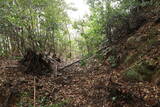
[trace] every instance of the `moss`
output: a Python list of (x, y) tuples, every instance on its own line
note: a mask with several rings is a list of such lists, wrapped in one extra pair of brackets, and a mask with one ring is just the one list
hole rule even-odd
[(142, 80), (147, 81), (151, 81), (152, 77), (152, 75), (156, 73), (156, 67), (153, 62), (149, 61), (140, 61), (142, 62), (138, 63), (126, 70), (124, 74), (125, 74), (124, 77), (127, 78), (129, 79), (127, 80), (133, 80), (131, 81), (135, 80), (139, 81)]
[(141, 75), (135, 71), (131, 69), (127, 70), (127, 71), (123, 73), (123, 78), (128, 81), (142, 81), (143, 80)]

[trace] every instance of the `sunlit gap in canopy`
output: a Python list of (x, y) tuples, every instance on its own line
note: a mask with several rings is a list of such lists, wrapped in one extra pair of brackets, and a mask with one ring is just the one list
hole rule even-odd
[[(65, 0), (68, 5), (74, 9), (75, 10), (68, 10), (67, 13), (72, 22), (80, 20), (85, 20), (85, 16), (90, 14), (89, 6), (88, 6), (86, 2), (88, 0)], [(71, 27), (73, 26), (69, 24), (68, 27), (70, 33), (71, 39), (75, 39), (73, 38), (80, 36), (80, 33), (79, 35), (77, 31), (76, 33), (76, 30)]]
[(81, 19), (86, 15), (90, 13), (89, 7), (86, 2), (88, 0), (65, 0), (67, 4), (68, 4), (72, 7), (76, 9), (75, 11), (73, 10), (68, 10), (68, 12), (67, 12), (72, 21), (79, 20)]

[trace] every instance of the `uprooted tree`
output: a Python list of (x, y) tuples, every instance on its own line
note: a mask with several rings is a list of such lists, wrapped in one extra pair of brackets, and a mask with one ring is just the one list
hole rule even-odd
[(44, 75), (51, 72), (52, 70), (50, 60), (44, 58), (44, 55), (42, 53), (38, 53), (32, 50), (33, 49), (29, 49), (26, 51), (26, 55), (25, 53), (24, 57), (20, 62), (24, 67), (25, 68), (24, 71), (26, 73), (37, 75)]

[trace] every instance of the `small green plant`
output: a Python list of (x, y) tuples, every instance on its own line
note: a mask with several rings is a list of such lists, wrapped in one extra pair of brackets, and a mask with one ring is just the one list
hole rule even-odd
[(86, 64), (87, 64), (85, 60), (81, 60), (83, 61), (80, 61), (80, 66), (86, 66)]
[(109, 56), (107, 60), (111, 65), (111, 67), (114, 67), (112, 68), (117, 67), (118, 63), (117, 62), (117, 58), (114, 56)]
[(30, 93), (26, 92), (24, 92), (19, 95), (22, 97), (27, 97), (31, 96)]
[(42, 105), (46, 105), (47, 103), (48, 101), (49, 103), (49, 99), (46, 97), (40, 97), (38, 101), (38, 103)]

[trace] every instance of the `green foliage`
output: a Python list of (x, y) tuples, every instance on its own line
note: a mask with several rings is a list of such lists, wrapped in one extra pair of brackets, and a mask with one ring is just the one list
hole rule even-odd
[[(6, 54), (6, 52), (9, 53), (23, 53), (27, 48), (31, 48), (38, 51), (50, 51), (54, 53), (56, 51), (57, 53), (66, 50), (67, 45), (68, 46), (69, 46), (68, 41), (68, 37), (67, 37), (69, 32), (67, 32), (66, 23), (70, 23), (66, 11), (68, 7), (64, 1), (65, 0), (1, 0), (0, 3), (0, 30), (1, 28), (0, 35), (0, 41), (2, 41), (0, 46), (1, 48), (0, 53)], [(61, 45), (65, 45), (66, 47), (62, 48), (61, 49)]]
[[(81, 36), (77, 38), (79, 50), (83, 51), (82, 52), (82, 55), (93, 54), (97, 49), (97, 48), (103, 39), (103, 37), (99, 31), (96, 29), (100, 29), (98, 30), (102, 29), (97, 27), (99, 27), (97, 23), (93, 22), (89, 19), (91, 21), (86, 20), (78, 21), (74, 22), (74, 25), (73, 26), (80, 35)], [(94, 26), (94, 28), (91, 27)]]
[(49, 103), (49, 99), (47, 97), (43, 96), (44, 97), (41, 97), (38, 99), (38, 103), (41, 105), (46, 105), (47, 103), (48, 101)]
[[(99, 46), (104, 44), (105, 45), (115, 43), (120, 39), (124, 37), (121, 37), (125, 34), (131, 33), (137, 28), (141, 25), (143, 24), (144, 19), (145, 20), (139, 13), (139, 8), (152, 5), (156, 2), (149, 1), (131, 0), (87, 0), (88, 5), (90, 6), (91, 13), (88, 17), (87, 15), (87, 20), (81, 20), (77, 22), (74, 23), (74, 27), (81, 35), (80, 39), (79, 37), (78, 39), (79, 43), (78, 44), (79, 48), (82, 52), (83, 55), (85, 55), (89, 53), (93, 53), (98, 50), (98, 48)], [(106, 43), (105, 44), (103, 43), (104, 39)], [(111, 60), (114, 58), (110, 58)], [(142, 23), (142, 24), (140, 24), (138, 23)], [(137, 14), (136, 16), (134, 15)]]
[[(90, 6), (91, 14), (90, 16), (87, 16), (87, 20), (81, 20), (74, 23), (74, 27), (81, 35), (80, 39), (79, 37), (78, 39), (80, 43), (79, 44), (80, 49), (84, 55), (89, 53), (93, 53), (97, 50), (98, 50), (99, 45), (100, 45), (106, 36), (109, 41), (107, 42), (110, 42), (110, 38), (113, 34), (112, 33), (113, 28), (114, 28), (117, 26), (121, 26), (125, 23), (122, 23), (123, 19), (123, 16), (126, 16), (128, 13), (124, 10), (126, 10), (132, 6), (134, 5), (129, 1), (123, 0), (121, 2), (117, 0), (102, 0), (104, 1), (98, 0), (88, 0), (88, 5)], [(117, 6), (115, 7), (113, 7), (113, 5), (115, 2)], [(118, 19), (116, 18), (117, 16), (118, 18)], [(125, 7), (128, 6), (127, 8)], [(87, 53), (86, 51), (87, 49)], [(120, 17), (122, 18), (119, 18)]]
[[(89, 16), (88, 29), (85, 34), (92, 35), (97, 35), (95, 36), (100, 38), (94, 38), (95, 41), (100, 44), (104, 38), (105, 37), (109, 44), (110, 43), (115, 42), (116, 40), (121, 38), (121, 34), (128, 33), (132, 31), (133, 31), (136, 26), (133, 27), (133, 24), (130, 22), (131, 16), (134, 12), (134, 11), (136, 12), (139, 10), (135, 8), (147, 6), (150, 4), (152, 4), (151, 2), (147, 2), (145, 1), (141, 3), (139, 0), (100, 0), (87, 0), (89, 5), (91, 9), (91, 15)], [(136, 20), (136, 18), (134, 19), (133, 17), (133, 20)], [(90, 38), (89, 38), (90, 40), (92, 39)]]
[(22, 92), (20, 95), (20, 97), (27, 97), (31, 96), (31, 94), (27, 92)]
[(117, 67), (118, 63), (117, 62), (117, 58), (114, 56), (109, 56), (107, 60), (111, 65), (111, 67), (114, 67), (112, 68)]
[(86, 66), (87, 62), (85, 60), (81, 60), (83, 61), (80, 61), (80, 66)]

